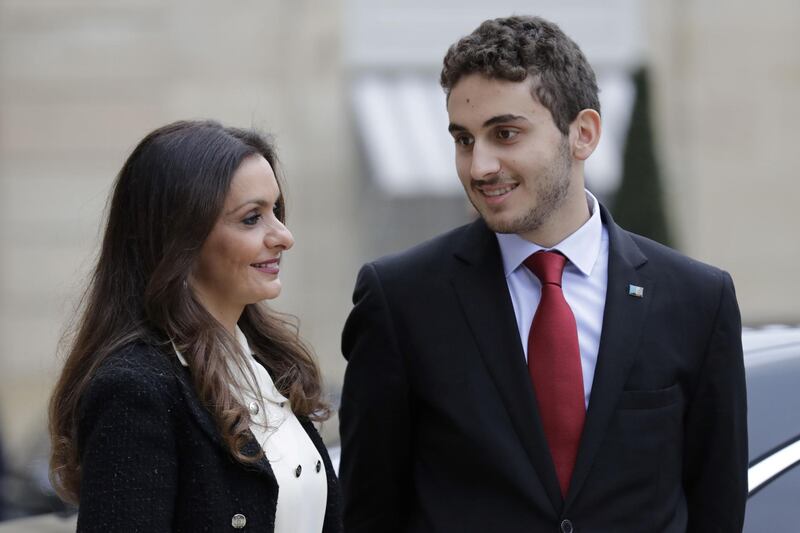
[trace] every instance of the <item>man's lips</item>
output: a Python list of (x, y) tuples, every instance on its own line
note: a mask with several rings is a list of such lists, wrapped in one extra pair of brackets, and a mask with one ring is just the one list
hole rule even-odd
[(262, 272), (270, 274), (275, 274), (279, 273), (279, 269), (280, 257), (279, 257), (262, 262), (250, 264), (250, 266)]
[(484, 197), (487, 204), (496, 205), (500, 203), (515, 189), (520, 185), (517, 183), (512, 183), (506, 182), (493, 184), (483, 183), (484, 184), (477, 183), (473, 185), (473, 189), (480, 193)]

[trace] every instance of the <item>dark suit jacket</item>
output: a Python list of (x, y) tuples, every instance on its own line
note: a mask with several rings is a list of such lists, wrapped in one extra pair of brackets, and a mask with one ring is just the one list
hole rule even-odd
[[(242, 514), (247, 521), (242, 531), (273, 533), (278, 486), (268, 461), (264, 458), (252, 466), (245, 466), (233, 460), (224, 445), (211, 416), (202, 406), (191, 384), (188, 370), (180, 366), (175, 355), (145, 344), (127, 346), (104, 361), (91, 382), (81, 402), (78, 443), (81, 456), (82, 478), (77, 532), (151, 533), (182, 532), (189, 533), (235, 531), (232, 525), (233, 515)], [(308, 419), (299, 419), (323, 458), (328, 485), (328, 499), (323, 533), (341, 532), (340, 493), (334, 471), (320, 437)], [(253, 438), (244, 450), (253, 455), (259, 445)], [(311, 471), (307, 475), (321, 475)]]
[[(543, 432), (495, 236), (480, 219), (401, 254), (364, 265), (357, 280), (353, 309), (343, 332), (343, 351), (348, 361), (340, 411), (343, 448), (340, 472), (345, 503), (344, 522), (347, 533), (433, 532), (524, 533), (573, 529), (578, 532), (740, 532), (746, 496), (747, 443), (745, 389), (738, 308), (730, 275), (617, 227), (603, 208), (602, 217), (610, 234), (607, 296), (598, 359), (585, 426), (569, 492), (563, 500)], [(630, 284), (644, 288), (643, 299), (628, 295)]]

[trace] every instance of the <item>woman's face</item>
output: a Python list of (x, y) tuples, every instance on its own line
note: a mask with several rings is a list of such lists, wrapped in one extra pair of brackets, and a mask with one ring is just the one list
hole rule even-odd
[(294, 241), (290, 232), (275, 216), (275, 206), (279, 202), (280, 192), (273, 169), (262, 155), (253, 155), (244, 159), (234, 174), (222, 211), (211, 232), (202, 246), (197, 265), (190, 279), (193, 290), (208, 311), (224, 325), (231, 327), (236, 324), (245, 305), (277, 297), (281, 290), (279, 268), (282, 252), (292, 247)]

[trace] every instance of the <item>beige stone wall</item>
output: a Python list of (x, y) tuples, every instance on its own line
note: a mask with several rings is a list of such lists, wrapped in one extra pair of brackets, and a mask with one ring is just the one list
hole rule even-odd
[(800, 113), (800, 47), (796, 38), (800, 25), (800, 3), (792, 0), (773, 0), (757, 3), (738, 0), (722, 3), (705, 0), (651, 0), (648, 4), (657, 117), (672, 209), (671, 219), (677, 230), (680, 247), (691, 255), (729, 270), (734, 278), (745, 323), (800, 322), (800, 236), (800, 211), (797, 207), (800, 190), (796, 142)]
[(289, 224), (297, 242), (285, 261), (284, 293), (275, 306), (302, 317), (303, 332), (318, 350), (325, 375), (334, 391), (340, 384), (343, 365), (338, 350), (339, 329), (348, 309), (354, 274), (351, 189), (355, 181), (340, 66), (338, 1), (243, 0), (233, 4), (213, 1), (99, 0), (0, 0), (0, 271), (0, 414), (3, 432), (14, 452), (42, 422), (47, 395), (57, 370), (56, 346), (91, 265), (101, 229), (103, 206), (113, 178), (129, 151), (148, 130), (175, 119), (213, 117), (231, 125), (259, 127), (275, 133), (288, 184)]
[[(340, 42), (349, 27), (340, 0), (241, 0), (232, 4), (207, 0), (0, 0), (0, 427), (16, 451), (43, 419), (45, 402), (57, 368), (56, 345), (92, 263), (108, 189), (126, 154), (147, 130), (177, 118), (214, 117), (232, 125), (261, 127), (276, 133), (287, 177), (291, 228), (298, 244), (287, 256), (283, 294), (276, 306), (300, 316), (305, 334), (316, 348), (332, 391), (339, 388), (344, 364), (339, 353), (339, 337), (358, 264), (390, 241), (375, 233), (383, 226), (397, 226), (407, 220), (390, 209), (411, 211), (416, 222), (429, 212), (385, 199), (387, 212), (366, 189), (351, 128)], [(793, 137), (800, 118), (795, 100), (800, 91), (800, 49), (795, 41), (800, 22), (800, 2), (775, 0), (765, 3), (649, 0), (646, 25), (653, 71), (658, 130), (673, 222), (683, 251), (733, 272), (746, 322), (800, 321), (800, 284), (793, 279), (800, 263), (799, 217), (793, 205), (800, 196)]]

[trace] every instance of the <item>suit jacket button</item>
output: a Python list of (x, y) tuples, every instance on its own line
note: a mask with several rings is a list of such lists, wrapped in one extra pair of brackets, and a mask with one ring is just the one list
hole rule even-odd
[(316, 471), (318, 474), (321, 470), (321, 462), (319, 459), (316, 464)]
[(298, 465), (295, 470), (295, 476), (299, 478), (301, 474), (302, 470), (302, 466), (300, 465)]
[(560, 529), (562, 533), (573, 533), (574, 531), (573, 525), (571, 521), (568, 519), (563, 519), (560, 525)]
[(246, 524), (246, 517), (241, 514), (235, 514), (232, 518), (231, 523), (233, 528), (238, 529), (243, 529)]

